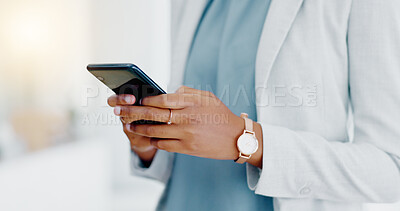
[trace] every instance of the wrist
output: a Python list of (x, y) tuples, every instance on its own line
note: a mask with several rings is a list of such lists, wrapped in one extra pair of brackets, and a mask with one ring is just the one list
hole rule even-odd
[(237, 142), (239, 138), (243, 133), (245, 129), (245, 124), (243, 120), (243, 118), (237, 116), (236, 120), (235, 118), (235, 123), (233, 127), (232, 126), (233, 130), (232, 134), (236, 134), (233, 136), (232, 143), (232, 147), (228, 147), (232, 149), (231, 151), (230, 149), (232, 155), (231, 159), (233, 160), (237, 159), (240, 151), (239, 151), (237, 146)]
[(251, 157), (247, 162), (250, 164), (259, 168), (262, 168), (263, 149), (263, 139), (262, 128), (260, 124), (256, 122), (253, 122), (253, 126), (256, 137), (258, 141), (258, 148), (257, 150)]
[(262, 168), (263, 140), (262, 129), (261, 125), (255, 122), (248, 118), (246, 113), (242, 113), (240, 118), (242, 123), (241, 133), (236, 140), (236, 154), (234, 160), (237, 163), (242, 163), (246, 162), (257, 167)]

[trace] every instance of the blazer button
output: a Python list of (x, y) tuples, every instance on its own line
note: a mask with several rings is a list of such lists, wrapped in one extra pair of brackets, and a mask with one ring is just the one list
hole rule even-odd
[(301, 195), (307, 195), (311, 193), (311, 189), (307, 187), (305, 187), (301, 189), (300, 192)]

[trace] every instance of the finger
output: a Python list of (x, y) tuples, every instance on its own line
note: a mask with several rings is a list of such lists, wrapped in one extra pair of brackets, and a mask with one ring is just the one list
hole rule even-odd
[[(172, 114), (171, 120), (171, 124), (175, 125), (187, 124), (191, 122), (191, 121), (195, 121), (196, 118), (200, 118), (201, 115), (190, 114), (186, 114), (179, 111), (181, 110), (171, 110)], [(136, 117), (120, 117), (122, 123), (127, 124), (135, 124), (136, 121), (146, 120), (148, 120), (143, 118), (146, 116), (140, 116)], [(156, 118), (159, 120), (152, 120), (154, 121), (166, 123), (169, 122), (170, 115), (168, 115), (168, 120), (166, 116), (163, 116), (163, 118)], [(136, 125), (139, 125), (141, 123), (136, 123)]]
[(193, 114), (188, 114), (181, 110), (176, 110), (164, 109), (146, 106), (116, 106), (114, 109), (114, 114), (120, 117), (122, 122), (128, 124), (140, 120), (149, 120), (153, 121), (166, 123), (171, 120), (171, 124), (187, 124), (192, 119), (200, 116)]
[(120, 117), (120, 122), (121, 120), (122, 124), (130, 124), (135, 121), (137, 120), (132, 118), (126, 117)]
[(127, 122), (126, 119), (125, 119), (122, 117), (120, 117), (120, 121), (124, 124), (130, 123), (131, 122)]
[(121, 122), (125, 124), (129, 124), (137, 120), (127, 117), (120, 117)]
[(181, 93), (192, 94), (196, 94), (204, 96), (208, 96), (210, 97), (215, 96), (212, 92), (200, 90), (185, 86), (181, 86), (176, 92), (176, 93), (180, 93), (183, 94)]
[(170, 112), (168, 109), (164, 109), (146, 106), (116, 106), (114, 109), (114, 114), (118, 116), (123, 117), (126, 123), (129, 123), (125, 120), (128, 120), (132, 122), (134, 121), (141, 120), (149, 120), (161, 122), (168, 122), (169, 120)]
[(152, 138), (151, 140), (151, 144), (158, 149), (164, 150), (170, 152), (183, 152), (184, 149), (182, 144), (181, 141), (172, 139), (160, 139)]
[(115, 107), (117, 105), (133, 105), (135, 103), (136, 99), (134, 95), (124, 94), (120, 94), (122, 95), (113, 95), (108, 98), (108, 103), (111, 107)]
[(181, 126), (175, 125), (150, 125), (152, 124), (135, 125), (131, 124), (129, 129), (135, 134), (147, 137), (157, 138), (170, 139), (180, 139), (184, 135), (182, 131), (183, 131)]
[(189, 93), (175, 93), (171, 94), (166, 94), (154, 96), (150, 96), (142, 99), (142, 105), (150, 106), (155, 107), (162, 108), (177, 109), (181, 109), (189, 106), (193, 106), (198, 101), (200, 96), (198, 95), (193, 94)]
[(123, 127), (124, 132), (127, 136), (130, 142), (131, 148), (132, 149), (136, 149), (138, 148), (143, 149), (151, 147), (149, 146), (153, 147), (150, 142), (150, 138), (138, 135), (131, 132), (129, 128), (129, 124), (124, 124)]

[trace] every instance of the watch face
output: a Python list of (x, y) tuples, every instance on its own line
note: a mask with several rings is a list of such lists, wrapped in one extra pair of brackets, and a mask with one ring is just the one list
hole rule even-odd
[(243, 133), (239, 138), (237, 142), (237, 146), (239, 150), (242, 154), (249, 155), (250, 155), (256, 152), (258, 148), (258, 142), (254, 135), (247, 133)]

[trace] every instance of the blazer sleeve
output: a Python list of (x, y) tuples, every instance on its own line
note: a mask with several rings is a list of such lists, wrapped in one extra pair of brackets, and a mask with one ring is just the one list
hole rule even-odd
[(400, 200), (400, 29), (400, 1), (396, 0), (379, 1), (375, 0), (354, 0), (349, 18), (348, 35), (349, 85), (354, 121), (354, 138), (352, 142), (345, 143), (329, 141), (317, 134), (304, 131), (294, 131), (287, 128), (260, 123), (263, 129), (263, 162), (262, 171), (248, 164), (248, 186), (258, 194), (275, 197), (304, 198), (310, 198), (337, 201), (366, 202), (394, 202)]
[(132, 152), (131, 159), (131, 171), (132, 175), (139, 176), (151, 179), (157, 180), (165, 184), (166, 184), (170, 177), (173, 164), (174, 157), (174, 153), (167, 152), (163, 150), (158, 150), (150, 166), (148, 167), (144, 167), (140, 159), (136, 153)]

